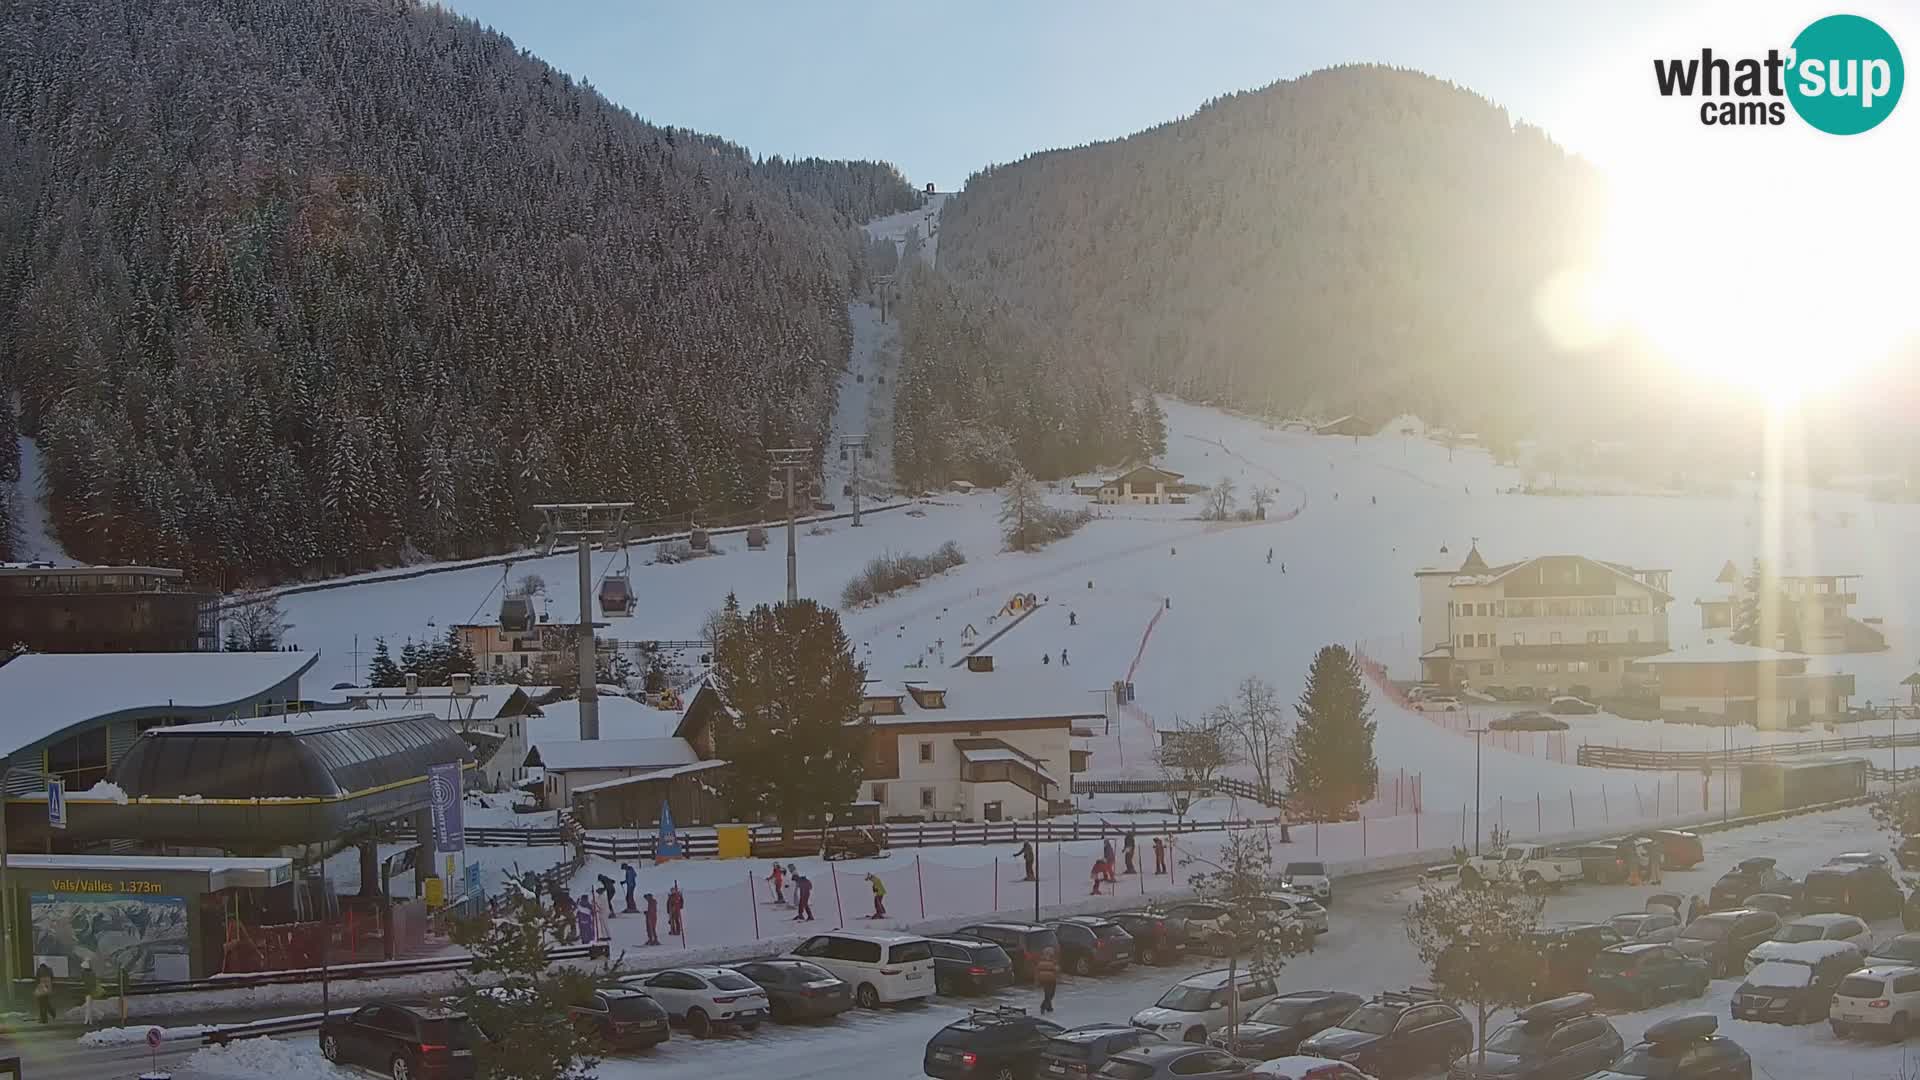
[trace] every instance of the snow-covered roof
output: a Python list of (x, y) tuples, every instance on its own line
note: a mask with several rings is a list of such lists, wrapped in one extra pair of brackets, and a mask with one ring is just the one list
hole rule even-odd
[(1725, 641), (1692, 647), (1640, 659), (1638, 663), (1659, 666), (1689, 664), (1722, 663), (1747, 663), (1807, 660), (1808, 655)]
[(238, 717), (148, 729), (155, 734), (165, 736), (216, 733), (267, 732), (277, 731), (300, 732), (327, 729), (351, 728), (356, 726), (386, 723), (415, 716), (432, 716), (428, 710), (363, 711), (359, 710), (329, 710), (320, 712), (252, 717)]
[(360, 708), (403, 708), (407, 710), (428, 712), (447, 720), (496, 718), (519, 695), (525, 696), (522, 688), (511, 684), (474, 685), (467, 693), (457, 694), (449, 686), (422, 686), (409, 695), (403, 687), (356, 687), (339, 691), (348, 702)]
[(963, 759), (970, 763), (1005, 761), (1018, 763), (1052, 783), (1058, 783), (1057, 779), (1051, 775), (1031, 757), (1011, 747), (1001, 746), (982, 748), (961, 748), (960, 752)]
[(211, 712), (242, 706), (306, 672), (321, 658), (318, 652), (275, 652), (203, 652), (64, 654), (25, 654), (0, 667), (0, 699), (7, 717), (0, 753), (11, 753), (78, 725), (137, 711), (174, 709), (184, 712)]
[(1098, 691), (1048, 671), (998, 670), (989, 672), (956, 673), (952, 681), (931, 678), (914, 671), (903, 672), (886, 681), (911, 687), (922, 684), (945, 689), (943, 708), (924, 708), (909, 693), (902, 698), (902, 712), (897, 715), (874, 715), (868, 718), (877, 727), (921, 723), (955, 723), (1030, 720), (1066, 721), (1104, 717), (1104, 703)]
[[(597, 699), (600, 730), (603, 739), (630, 740), (668, 739), (672, 737), (681, 719), (680, 712), (659, 709), (623, 696), (602, 695)], [(539, 705), (540, 715), (527, 717), (524, 722), (529, 744), (550, 740), (577, 739), (579, 734), (579, 703), (577, 699), (567, 699)]]
[(593, 792), (632, 784), (656, 781), (725, 766), (730, 762), (718, 760), (708, 760), (658, 769), (631, 776), (612, 779), (572, 788), (572, 793)]
[(654, 738), (581, 740), (544, 740), (533, 744), (525, 763), (541, 765), (549, 772), (561, 772), (574, 770), (665, 767), (695, 763), (701, 759), (685, 738)]

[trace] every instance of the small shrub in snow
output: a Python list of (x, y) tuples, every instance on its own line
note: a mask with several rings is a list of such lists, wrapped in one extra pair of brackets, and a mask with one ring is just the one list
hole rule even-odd
[(682, 541), (663, 541), (657, 547), (654, 562), (661, 564), (676, 564), (687, 560), (693, 557), (693, 550), (690, 542)]
[(808, 535), (813, 536), (821, 536), (830, 535), (833, 531), (832, 527), (822, 524), (814, 524), (808, 528)]
[(842, 607), (850, 608), (870, 603), (965, 562), (964, 554), (953, 541), (948, 541), (927, 556), (883, 554), (875, 558), (843, 588)]

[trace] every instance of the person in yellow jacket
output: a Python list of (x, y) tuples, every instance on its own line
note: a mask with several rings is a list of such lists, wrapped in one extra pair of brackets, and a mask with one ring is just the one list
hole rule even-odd
[(884, 884), (876, 875), (869, 873), (865, 875), (871, 886), (874, 910), (871, 918), (877, 919), (886, 918), (884, 903), (886, 891)]
[(1053, 1012), (1053, 1004), (1056, 991), (1058, 971), (1055, 948), (1049, 947), (1043, 950), (1033, 966), (1035, 983), (1043, 994), (1043, 998), (1040, 1011), (1044, 1014)]

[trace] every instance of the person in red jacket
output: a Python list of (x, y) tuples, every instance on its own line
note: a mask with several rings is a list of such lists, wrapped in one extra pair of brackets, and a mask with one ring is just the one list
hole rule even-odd
[(684, 936), (684, 929), (682, 919), (684, 899), (681, 891), (676, 881), (671, 887), (668, 894), (666, 905), (669, 923), (668, 932), (670, 936)]

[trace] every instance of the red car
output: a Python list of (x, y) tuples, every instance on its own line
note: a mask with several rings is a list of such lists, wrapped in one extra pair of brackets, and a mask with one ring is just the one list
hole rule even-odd
[(1696, 833), (1680, 830), (1655, 830), (1635, 835), (1635, 839), (1644, 839), (1659, 845), (1664, 869), (1691, 869), (1704, 861), (1704, 850), (1700, 839)]

